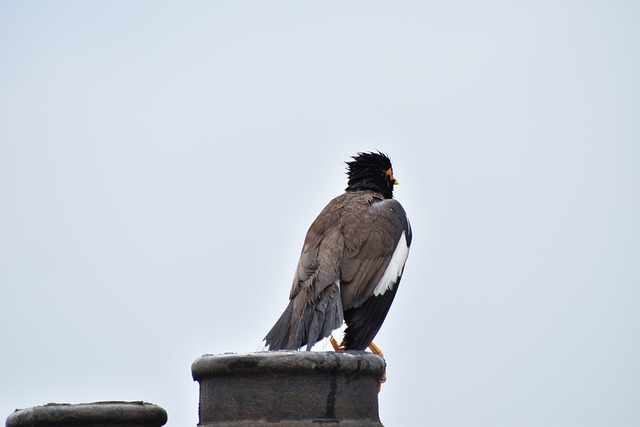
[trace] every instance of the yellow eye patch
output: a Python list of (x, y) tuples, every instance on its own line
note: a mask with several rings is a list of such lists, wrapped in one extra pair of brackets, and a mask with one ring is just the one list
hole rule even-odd
[(394, 185), (399, 185), (399, 183), (393, 176), (393, 172), (391, 168), (389, 168), (385, 173), (388, 177), (390, 182)]

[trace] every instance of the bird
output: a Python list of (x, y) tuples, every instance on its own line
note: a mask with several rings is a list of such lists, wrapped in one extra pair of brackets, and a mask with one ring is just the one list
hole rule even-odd
[[(411, 225), (401, 204), (393, 198), (394, 186), (400, 184), (393, 174), (392, 162), (386, 154), (378, 152), (359, 152), (347, 162), (348, 183), (345, 192), (331, 200), (312, 223), (306, 235), (295, 273), (287, 307), (263, 340), (268, 351), (311, 349), (318, 341), (329, 338), (335, 350), (350, 350), (363, 351), (368, 348), (383, 357), (382, 351), (372, 342), (382, 325), (396, 294), (408, 255), (412, 237)], [(342, 328), (344, 335), (339, 344), (331, 334)]]

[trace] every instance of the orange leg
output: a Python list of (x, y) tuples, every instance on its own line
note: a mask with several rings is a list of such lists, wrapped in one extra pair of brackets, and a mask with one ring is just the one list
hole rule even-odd
[[(369, 346), (369, 348), (372, 352), (373, 353), (379, 356), (384, 359), (384, 355), (380, 348), (372, 342), (371, 342)], [(378, 392), (380, 392), (381, 386), (381, 384), (385, 382), (387, 378), (386, 376), (386, 372), (384, 372), (382, 376), (378, 382)]]
[(383, 358), (384, 360), (384, 355), (380, 348), (372, 342), (371, 342), (369, 346), (369, 349), (375, 354)]
[(339, 351), (343, 350), (340, 344), (338, 344), (338, 343), (333, 336), (330, 336), (330, 342), (332, 345), (334, 349), (334, 351)]

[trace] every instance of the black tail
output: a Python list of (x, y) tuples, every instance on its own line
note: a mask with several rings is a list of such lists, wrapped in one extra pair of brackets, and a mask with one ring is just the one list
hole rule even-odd
[(345, 311), (344, 316), (347, 326), (342, 344), (342, 347), (346, 350), (356, 350), (363, 351), (368, 347), (379, 330), (387, 314), (395, 295), (400, 282), (400, 277), (393, 288), (381, 295), (371, 297), (358, 307), (351, 308)]

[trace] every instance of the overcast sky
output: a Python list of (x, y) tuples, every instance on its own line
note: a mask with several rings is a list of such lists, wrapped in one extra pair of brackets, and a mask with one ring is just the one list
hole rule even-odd
[(631, 1), (442, 2), (396, 1), (308, 2), (2, 1), (0, 11), (0, 418), (17, 409), (55, 402), (77, 403), (104, 400), (146, 400), (168, 410), (170, 427), (196, 426), (198, 387), (191, 379), (190, 364), (204, 353), (253, 352), (287, 304), (289, 289), (306, 230), (325, 204), (346, 187), (344, 162), (358, 151), (381, 150), (391, 157), (399, 185), (394, 193), (412, 220), (414, 239), (401, 287), (376, 341), (387, 355), (388, 377), (380, 395), (380, 417), (387, 426), (640, 426), (640, 3)]

